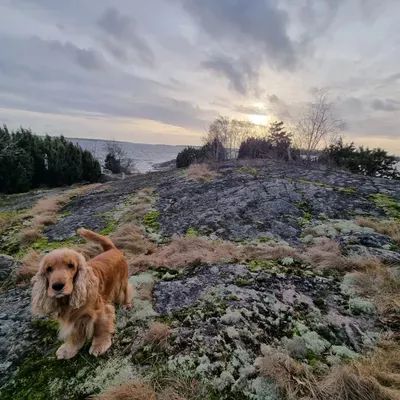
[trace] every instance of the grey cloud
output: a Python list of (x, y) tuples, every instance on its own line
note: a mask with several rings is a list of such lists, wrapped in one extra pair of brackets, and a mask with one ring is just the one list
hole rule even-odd
[(280, 100), (277, 95), (273, 94), (271, 95), (269, 95), (268, 98), (269, 102), (273, 104), (279, 103), (280, 101)]
[(207, 69), (214, 71), (218, 75), (224, 76), (228, 81), (231, 88), (242, 94), (246, 94), (249, 90), (252, 84), (257, 77), (257, 73), (252, 69), (248, 63), (223, 56), (213, 56), (208, 60), (203, 62), (202, 65)]
[[(79, 51), (76, 46), (55, 41), (47, 41), (36, 38), (25, 40), (0, 37), (0, 47), (5, 50), (0, 53), (0, 107), (49, 113), (76, 114), (100, 114), (121, 117), (149, 119), (187, 128), (205, 129), (206, 123), (215, 115), (212, 111), (202, 109), (188, 101), (173, 99), (163, 92), (169, 88), (150, 79), (146, 79), (115, 69), (104, 60), (100, 69), (93, 70), (92, 52)], [(81, 59), (79, 64), (76, 59), (77, 53)], [(83, 69), (81, 63), (86, 64)]]
[(387, 99), (383, 100), (379, 99), (374, 99), (371, 104), (371, 106), (374, 110), (381, 111), (386, 111), (390, 112), (399, 110), (400, 108), (400, 102), (392, 99)]
[(98, 21), (98, 25), (106, 35), (106, 37), (103, 41), (106, 47), (115, 57), (124, 62), (129, 60), (129, 50), (133, 51), (138, 58), (147, 65), (154, 65), (154, 54), (144, 37), (143, 37), (138, 33), (135, 20), (129, 16), (121, 14), (116, 8), (111, 7), (106, 9)]
[(238, 0), (234, 1), (228, 0), (204, 0), (200, 1), (194, 0), (180, 0), (184, 7), (190, 14), (213, 39), (225, 40), (235, 45), (240, 44), (242, 50), (249, 46), (256, 46), (270, 64), (276, 67), (291, 69), (296, 63), (296, 54), (294, 46), (287, 33), (288, 17), (286, 13), (277, 7), (276, 2), (271, 0)]

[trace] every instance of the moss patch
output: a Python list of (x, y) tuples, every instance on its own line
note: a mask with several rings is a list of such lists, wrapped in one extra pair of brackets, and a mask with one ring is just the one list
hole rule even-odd
[(381, 208), (385, 211), (388, 216), (397, 220), (400, 220), (400, 201), (399, 201), (392, 197), (384, 194), (379, 193), (371, 196), (371, 198), (377, 207)]
[(152, 231), (158, 231), (160, 228), (160, 224), (158, 220), (159, 220), (160, 212), (156, 210), (152, 210), (145, 214), (143, 218), (143, 223), (146, 228)]

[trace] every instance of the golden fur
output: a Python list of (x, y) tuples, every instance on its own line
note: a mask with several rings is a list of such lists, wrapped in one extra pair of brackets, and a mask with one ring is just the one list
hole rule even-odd
[(56, 318), (60, 325), (60, 338), (65, 341), (56, 352), (57, 359), (68, 359), (74, 357), (82, 347), (86, 341), (92, 339), (92, 343), (89, 352), (95, 356), (105, 353), (111, 345), (112, 335), (114, 331), (115, 310), (112, 303), (118, 303), (130, 308), (132, 297), (132, 288), (128, 282), (128, 266), (123, 253), (118, 250), (110, 239), (85, 229), (81, 229), (77, 232), (86, 239), (100, 244), (104, 252), (86, 262), (84, 257), (74, 250), (65, 248), (52, 251), (42, 259), (39, 270), (32, 280), (33, 284), (32, 295), (32, 312), (37, 315), (50, 315)]

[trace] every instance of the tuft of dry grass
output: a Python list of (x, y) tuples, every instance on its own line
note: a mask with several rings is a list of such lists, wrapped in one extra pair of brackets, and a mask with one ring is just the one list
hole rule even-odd
[(356, 223), (361, 226), (371, 228), (377, 232), (388, 236), (392, 238), (395, 243), (400, 245), (400, 222), (395, 220), (379, 220), (371, 218), (360, 217), (356, 219)]
[(309, 367), (294, 360), (286, 354), (269, 346), (262, 346), (262, 356), (255, 361), (260, 375), (272, 380), (277, 386), (284, 398), (290, 400), (300, 399), (317, 400), (400, 400), (400, 346), (396, 341), (382, 341), (372, 353), (351, 362), (334, 367), (322, 376), (314, 375)]
[(111, 238), (117, 247), (121, 249), (130, 256), (133, 256), (141, 254), (151, 254), (156, 249), (156, 245), (148, 239), (145, 235), (143, 229), (132, 223), (128, 223), (123, 225), (116, 230), (111, 236)]
[(165, 347), (171, 334), (171, 330), (169, 326), (163, 323), (159, 322), (153, 322), (149, 327), (144, 336), (144, 343), (149, 344), (156, 345), (161, 347)]
[(157, 400), (157, 395), (153, 388), (148, 384), (141, 382), (136, 381), (132, 381), (110, 388), (101, 394), (91, 397), (92, 399), (97, 400)]
[(314, 244), (307, 248), (304, 254), (300, 257), (306, 262), (321, 269), (335, 270), (338, 271), (345, 271), (349, 269), (352, 263), (348, 259), (342, 255), (341, 250), (339, 244), (335, 241), (331, 239), (325, 238), (321, 238), (318, 242)]
[(400, 400), (400, 348), (399, 344), (393, 341), (387, 341), (380, 344), (378, 348), (372, 353), (349, 364), (336, 367), (325, 377), (316, 384), (315, 391), (314, 399), (319, 400)]
[(234, 244), (222, 241), (213, 241), (198, 237), (191, 236), (189, 237), (174, 237), (168, 245), (158, 247), (152, 254), (138, 256), (131, 264), (135, 267), (141, 270), (151, 267), (164, 267), (172, 269), (178, 269), (192, 265), (203, 263), (212, 263), (227, 262), (240, 259), (240, 252)]
[(287, 245), (277, 244), (266, 245), (265, 243), (261, 245), (246, 245), (241, 248), (238, 258), (239, 258), (245, 261), (256, 260), (274, 260), (281, 259), (287, 257), (299, 258), (297, 251), (293, 248)]
[(42, 257), (40, 253), (34, 250), (29, 250), (27, 254), (23, 257), (21, 267), (17, 271), (17, 281), (24, 281), (29, 279), (36, 274), (39, 268), (39, 264)]
[(42, 237), (41, 231), (38, 226), (32, 227), (34, 226), (31, 227), (22, 229), (19, 233), (19, 240), (21, 244), (25, 246), (33, 243)]
[(372, 298), (378, 310), (378, 312), (384, 316), (391, 316), (400, 319), (400, 280), (394, 271), (390, 269), (377, 260), (372, 258), (371, 260), (357, 261), (361, 264), (362, 269), (354, 274), (354, 283), (356, 291), (362, 296), (368, 297)]
[(288, 400), (297, 399), (301, 396), (305, 395), (309, 393), (314, 393), (312, 388), (314, 378), (306, 365), (299, 362), (290, 357), (289, 355), (270, 346), (262, 345), (262, 357), (259, 357), (256, 361), (256, 366), (260, 374), (261, 375), (273, 381), (277, 386), (282, 396)]
[(217, 172), (212, 170), (209, 165), (202, 163), (203, 164), (199, 164), (195, 163), (197, 164), (191, 164), (188, 168), (186, 175), (187, 179), (192, 180), (194, 180), (200, 182), (208, 182), (214, 179), (218, 175)]
[(90, 398), (94, 400), (202, 400), (208, 397), (208, 393), (205, 387), (198, 381), (194, 379), (174, 377), (163, 377), (159, 379), (153, 379), (148, 383), (137, 381), (130, 381), (120, 385), (112, 387), (100, 394)]

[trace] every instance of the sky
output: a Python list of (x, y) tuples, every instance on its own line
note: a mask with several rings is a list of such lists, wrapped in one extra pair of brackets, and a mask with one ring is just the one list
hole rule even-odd
[(346, 140), (372, 147), (382, 147), (400, 156), (400, 0), (145, 0), (0, 0), (0, 122), (12, 128), (30, 127), (37, 133), (63, 134), (68, 137), (102, 138), (147, 143), (184, 144), (200, 144), (211, 121), (219, 115), (265, 124), (278, 118), (292, 126), (312, 99), (316, 89), (321, 88), (328, 90), (336, 115), (345, 122), (343, 134)]

